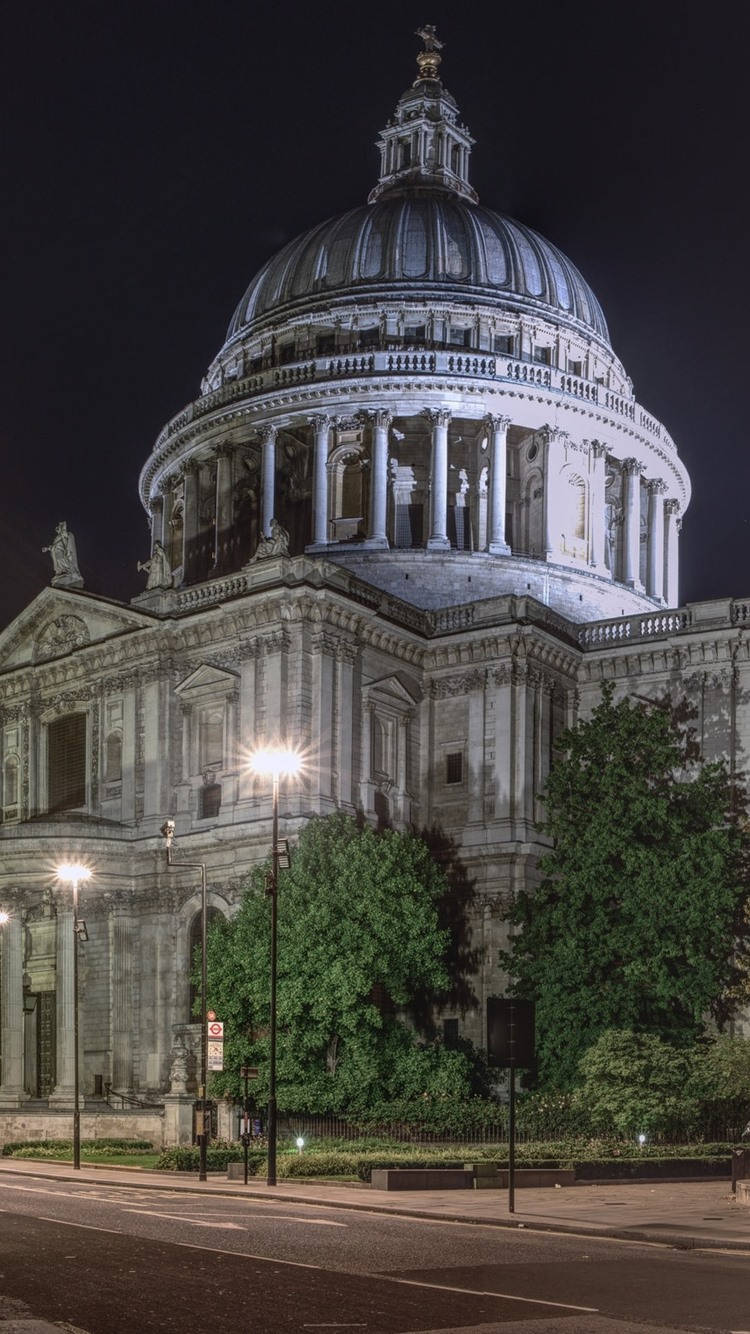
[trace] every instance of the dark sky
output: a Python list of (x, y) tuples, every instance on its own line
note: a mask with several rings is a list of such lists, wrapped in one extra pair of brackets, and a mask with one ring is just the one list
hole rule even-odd
[(634, 380), (638, 400), (666, 424), (692, 476), (694, 498), (683, 528), (682, 600), (750, 594), (747, 439), (747, 314), (750, 307), (747, 60), (750, 25), (746, 3), (662, 0), (494, 3), (258, 4), (215, 0), (42, 4), (29, 0), (3, 6), (0, 69), (1, 386), (0, 626), (18, 612), (50, 580), (50, 559), (40, 553), (61, 517), (74, 531), (87, 588), (127, 599), (144, 586), (134, 563), (147, 555), (147, 528), (137, 495), (137, 476), (161, 425), (198, 393), (201, 376), (221, 343), (233, 309), (260, 264), (294, 234), (363, 200), (377, 175), (374, 139), (414, 74), (415, 27), (431, 21), (446, 44), (442, 73), (476, 139), (471, 176), (483, 202), (526, 221), (565, 250), (602, 301), (615, 349)]

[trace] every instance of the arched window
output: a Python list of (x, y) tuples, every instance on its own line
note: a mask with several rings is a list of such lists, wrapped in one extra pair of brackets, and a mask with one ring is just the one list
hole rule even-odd
[(122, 775), (122, 734), (118, 731), (114, 731), (107, 736), (105, 746), (105, 781), (109, 783), (121, 781)]
[[(200, 1003), (201, 928), (201, 912), (199, 911), (192, 920), (189, 933), (189, 960), (190, 982), (188, 1022), (194, 1022), (200, 1018), (196, 1011)], [(212, 924), (224, 917), (221, 911), (210, 904), (207, 908), (207, 934)]]

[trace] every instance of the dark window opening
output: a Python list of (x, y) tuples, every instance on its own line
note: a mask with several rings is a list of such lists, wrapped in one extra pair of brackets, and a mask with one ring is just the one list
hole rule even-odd
[(460, 147), (457, 145), (453, 145), (451, 149), (451, 169), (455, 174), (459, 174), (460, 170)]
[(336, 344), (335, 334), (331, 333), (317, 335), (315, 342), (315, 350), (317, 356), (326, 356), (334, 353)]
[(460, 784), (463, 779), (463, 753), (460, 751), (446, 754), (446, 784)]
[(198, 815), (200, 819), (218, 818), (221, 806), (222, 788), (220, 783), (208, 783), (199, 790), (199, 808)]
[(570, 360), (568, 362), (568, 373), (577, 377), (582, 377), (582, 361)]
[(449, 345), (453, 347), (465, 348), (471, 346), (471, 331), (470, 327), (464, 328), (451, 327), (449, 330)]
[(458, 1044), (459, 1038), (459, 1020), (456, 1018), (445, 1018), (443, 1021), (443, 1042), (446, 1047), (454, 1047)]
[(413, 326), (407, 326), (404, 331), (404, 342), (412, 344), (423, 344), (426, 340), (426, 325), (415, 325)]
[(263, 360), (262, 356), (254, 356), (249, 363), (249, 369), (250, 373), (259, 373), (263, 368)]
[(493, 342), (493, 351), (498, 354), (513, 355), (515, 347), (515, 340), (513, 335), (494, 335)]
[(50, 723), (48, 727), (48, 810), (52, 812), (80, 807), (86, 803), (86, 714), (79, 713), (65, 716)]
[(533, 359), (535, 362), (549, 366), (552, 361), (552, 349), (549, 347), (541, 347), (535, 346), (533, 349)]
[(399, 168), (402, 169), (408, 168), (411, 164), (411, 143), (407, 140), (403, 140), (399, 142)]
[(290, 364), (296, 360), (296, 346), (295, 342), (288, 342), (280, 345), (278, 352), (278, 359), (280, 365)]
[(380, 333), (379, 326), (374, 326), (360, 330), (359, 340), (361, 347), (369, 347), (378, 346), (380, 341)]

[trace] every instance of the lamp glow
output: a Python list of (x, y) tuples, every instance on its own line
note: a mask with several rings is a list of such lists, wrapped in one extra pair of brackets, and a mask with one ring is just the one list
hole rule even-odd
[(56, 869), (56, 873), (57, 879), (64, 883), (77, 885), (90, 879), (92, 872), (89, 868), (81, 864), (66, 864), (59, 865)]
[(298, 1136), (295, 1141), (299, 1152), (301, 1153), (304, 1146), (305, 1142), (304, 1138), (302, 1136)]
[(299, 774), (303, 766), (302, 757), (298, 751), (281, 747), (268, 747), (252, 751), (247, 764), (251, 771), (259, 776), (271, 777), (276, 779), (286, 777), (293, 777)]
[(10, 920), (10, 916), (9, 912), (2, 910), (0, 913), (0, 926), (5, 925)]

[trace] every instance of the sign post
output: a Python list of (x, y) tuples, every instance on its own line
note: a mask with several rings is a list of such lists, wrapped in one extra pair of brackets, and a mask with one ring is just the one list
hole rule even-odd
[(489, 997), (487, 1001), (488, 1064), (502, 1068), (508, 1068), (510, 1072), (509, 1101), (509, 1145), (508, 1208), (510, 1214), (515, 1212), (515, 1071), (517, 1067), (528, 1069), (533, 1066), (535, 1058), (535, 1027), (534, 1002), (519, 998)]
[(258, 1077), (259, 1071), (257, 1067), (243, 1065), (239, 1071), (244, 1082), (244, 1095), (241, 1140), (243, 1145), (244, 1157), (244, 1184), (248, 1185), (248, 1152), (251, 1136), (249, 1085), (249, 1080)]

